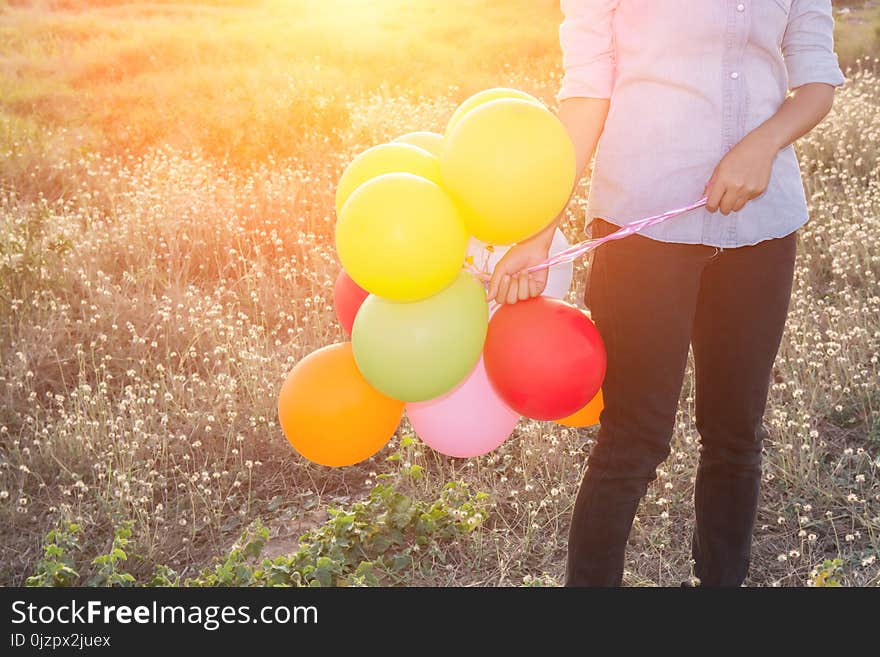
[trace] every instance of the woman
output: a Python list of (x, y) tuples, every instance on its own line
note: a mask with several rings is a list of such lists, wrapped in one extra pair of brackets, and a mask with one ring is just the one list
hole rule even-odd
[[(565, 71), (558, 112), (575, 146), (579, 174), (583, 172), (601, 138), (591, 182), (588, 212), (594, 238), (633, 220), (688, 204), (707, 194), (706, 206), (596, 250), (584, 299), (604, 339), (608, 357), (601, 425), (576, 501), (570, 530), (566, 585), (612, 586), (621, 584), (625, 549), (636, 509), (660, 463), (667, 457), (690, 344), (695, 357), (696, 421), (701, 447), (695, 490), (694, 573), (703, 586), (739, 586), (747, 575), (759, 490), (764, 412), (773, 362), (781, 340), (793, 278), (797, 229), (808, 220), (805, 197), (792, 142), (812, 129), (831, 110), (834, 88), (844, 82), (833, 50), (831, 0), (562, 0), (564, 20), (559, 31)], [(542, 293), (547, 273), (524, 274), (521, 270), (545, 259), (556, 223), (510, 250), (494, 271), (489, 295), (500, 303), (513, 303)]]

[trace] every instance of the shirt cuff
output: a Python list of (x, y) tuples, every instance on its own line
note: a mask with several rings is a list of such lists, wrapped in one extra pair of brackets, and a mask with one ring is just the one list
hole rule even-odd
[(610, 98), (613, 89), (614, 77), (613, 65), (611, 62), (597, 61), (593, 63), (567, 67), (563, 79), (561, 87), (556, 97), (557, 102), (570, 98), (578, 97), (589, 98)]
[(839, 67), (836, 54), (826, 54), (818, 59), (814, 53), (805, 52), (800, 54), (789, 55), (785, 61), (788, 72), (788, 87), (792, 89), (810, 83), (825, 83), (836, 87), (844, 84), (845, 78)]

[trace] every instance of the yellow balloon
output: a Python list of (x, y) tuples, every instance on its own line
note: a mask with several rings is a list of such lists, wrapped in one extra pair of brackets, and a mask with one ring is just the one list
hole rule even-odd
[(406, 143), (423, 149), (439, 158), (442, 152), (443, 139), (443, 135), (434, 132), (422, 131), (405, 134), (395, 139), (392, 143)]
[(564, 426), (577, 428), (591, 426), (599, 423), (600, 414), (604, 407), (604, 402), (601, 388), (591, 401), (579, 410), (569, 416), (556, 420), (557, 423)]
[(532, 236), (550, 223), (564, 208), (574, 185), (576, 164), (573, 146), (566, 130), (559, 120), (547, 109), (534, 103), (517, 99), (499, 99), (484, 104), (471, 111), (459, 121), (445, 139), (441, 163), (443, 184), (460, 205), (468, 231), (479, 240), (494, 245), (511, 244)]
[(509, 98), (518, 99), (532, 102), (544, 107), (544, 105), (535, 97), (525, 92), (509, 88), (493, 88), (481, 91), (473, 95), (461, 103), (455, 110), (446, 127), (445, 134), (449, 135), (453, 127), (469, 112), (479, 106), (491, 101), (500, 99)]
[(337, 185), (335, 203), (338, 218), (344, 204), (355, 189), (365, 182), (379, 175), (398, 172), (412, 173), (437, 183), (441, 180), (438, 157), (422, 148), (407, 143), (387, 143), (370, 148), (360, 154), (346, 167)]
[(469, 236), (454, 201), (439, 185), (424, 178), (409, 173), (391, 173), (377, 176), (356, 189), (343, 208), (336, 225), (335, 235), (337, 251), (343, 267), (355, 282), (367, 291), (387, 299), (410, 302), (420, 300), (436, 294), (454, 280), (463, 266)]

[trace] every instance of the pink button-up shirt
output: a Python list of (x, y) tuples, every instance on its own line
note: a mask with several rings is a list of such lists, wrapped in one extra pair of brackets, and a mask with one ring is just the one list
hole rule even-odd
[[(587, 218), (601, 217), (618, 225), (697, 201), (716, 165), (731, 147), (777, 111), (789, 89), (814, 81), (837, 86), (845, 82), (833, 50), (833, 23), (830, 0), (560, 0), (565, 19), (559, 29), (565, 75), (558, 100), (574, 97), (610, 98), (610, 107), (593, 169)], [(777, 154), (767, 191), (738, 212), (726, 216), (698, 209), (646, 230), (644, 235), (663, 241), (735, 247), (789, 234), (807, 221), (807, 208), (798, 163), (791, 145)]]

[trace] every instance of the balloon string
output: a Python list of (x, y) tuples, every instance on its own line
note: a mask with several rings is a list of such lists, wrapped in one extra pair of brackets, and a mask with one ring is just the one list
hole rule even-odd
[[(590, 239), (575, 244), (557, 253), (543, 261), (524, 269), (529, 273), (537, 271), (573, 261), (595, 249), (602, 244), (638, 233), (642, 230), (706, 205), (708, 197), (704, 197), (694, 203), (662, 213), (634, 221), (621, 227), (616, 231), (600, 238)], [(481, 270), (468, 261), (466, 268), (483, 281), (491, 279), (491, 273)]]

